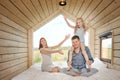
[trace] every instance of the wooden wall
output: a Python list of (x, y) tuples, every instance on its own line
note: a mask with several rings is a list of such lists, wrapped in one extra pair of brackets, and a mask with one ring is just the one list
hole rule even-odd
[(107, 23), (96, 29), (95, 36), (95, 45), (94, 43), (95, 47), (95, 53), (96, 57), (100, 57), (100, 38), (99, 40), (98, 35), (104, 32), (112, 30), (110, 31), (113, 31), (114, 35), (113, 36), (113, 65), (110, 66), (115, 69), (120, 70), (120, 16), (116, 18), (115, 19), (110, 21)]
[(28, 61), (27, 62), (28, 58), (28, 47), (27, 42), (28, 42), (27, 38), (27, 34), (28, 34), (26, 29), (25, 29), (21, 26), (17, 24), (11, 20), (6, 17), (2, 15), (0, 15), (0, 80), (10, 80), (10, 78), (16, 75), (21, 72), (22, 72), (27, 69)]

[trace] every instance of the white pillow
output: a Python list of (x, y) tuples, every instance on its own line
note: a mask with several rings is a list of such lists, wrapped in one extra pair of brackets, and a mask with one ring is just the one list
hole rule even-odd
[(98, 70), (102, 69), (106, 69), (107, 65), (105, 64), (101, 61), (99, 60), (101, 59), (95, 58), (94, 59), (94, 63), (92, 64), (92, 68), (97, 68)]

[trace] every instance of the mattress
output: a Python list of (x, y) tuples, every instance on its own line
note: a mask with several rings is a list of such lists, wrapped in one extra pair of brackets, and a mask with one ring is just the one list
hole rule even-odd
[[(120, 71), (115, 70), (106, 68), (106, 65), (97, 58), (93, 59), (95, 60), (93, 64), (92, 65), (93, 68), (97, 68), (99, 71), (95, 74), (89, 77), (79, 76), (76, 77), (64, 74), (65, 73), (56, 73), (42, 72), (41, 69), (40, 64), (35, 64), (30, 67), (30, 68), (16, 76), (11, 79), (14, 80), (120, 80)], [(62, 67), (60, 68), (67, 67), (66, 62), (55, 62), (55, 65)]]

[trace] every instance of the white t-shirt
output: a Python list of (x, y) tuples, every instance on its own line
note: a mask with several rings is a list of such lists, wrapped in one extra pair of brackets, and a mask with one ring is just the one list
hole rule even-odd
[(85, 40), (84, 36), (85, 32), (83, 28), (84, 27), (79, 27), (81, 28), (78, 28), (75, 34), (75, 35), (79, 36), (80, 40), (81, 45), (82, 44), (85, 44)]

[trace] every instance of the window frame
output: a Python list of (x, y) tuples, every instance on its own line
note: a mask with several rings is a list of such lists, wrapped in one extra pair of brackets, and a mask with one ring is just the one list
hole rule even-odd
[[(113, 54), (114, 50), (113, 52), (114, 48), (114, 41), (113, 37), (114, 39), (114, 35), (113, 31), (108, 31), (110, 32), (106, 32), (104, 33), (99, 35), (100, 41), (100, 60), (111, 64), (113, 65), (113, 58), (114, 52)], [(112, 43), (111, 50), (111, 59), (102, 58), (102, 40), (107, 39), (109, 38), (112, 38), (111, 45)]]

